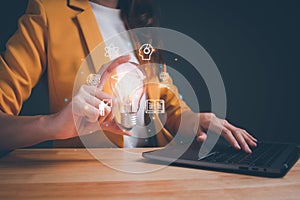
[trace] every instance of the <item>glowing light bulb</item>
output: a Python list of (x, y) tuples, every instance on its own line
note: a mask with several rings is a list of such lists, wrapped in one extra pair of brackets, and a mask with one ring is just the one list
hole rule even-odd
[(117, 67), (110, 75), (109, 81), (111, 89), (112, 89), (115, 102), (113, 108), (114, 119), (123, 129), (130, 130), (137, 124), (137, 114), (140, 108), (141, 99), (145, 92), (145, 85), (146, 77), (144, 71), (138, 66), (132, 63), (124, 63)]

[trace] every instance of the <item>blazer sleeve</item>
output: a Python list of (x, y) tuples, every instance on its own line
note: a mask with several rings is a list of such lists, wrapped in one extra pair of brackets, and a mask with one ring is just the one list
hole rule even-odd
[[(181, 123), (186, 124), (188, 124), (194, 127), (195, 126), (194, 121), (195, 114), (190, 108), (181, 98), (177, 88), (173, 83), (172, 79), (170, 76), (168, 82), (168, 87), (162, 87), (160, 92), (161, 96), (165, 101), (165, 108), (166, 112), (165, 127), (173, 136), (179, 131), (179, 128)], [(190, 123), (185, 123), (188, 121)]]
[(18, 25), (18, 29), (14, 35), (9, 40), (6, 45), (6, 51), (1, 53), (0, 58), (0, 110), (8, 114), (15, 115), (19, 114), (23, 102), (30, 96), (32, 88), (36, 85), (42, 74), (45, 71), (47, 63), (47, 57), (46, 53), (47, 47), (47, 25), (46, 14), (41, 2), (38, 0), (29, 0), (26, 12), (19, 20)]

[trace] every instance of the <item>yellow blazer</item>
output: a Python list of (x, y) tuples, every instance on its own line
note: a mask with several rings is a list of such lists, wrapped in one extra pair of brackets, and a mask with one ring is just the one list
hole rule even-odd
[[(65, 99), (71, 99), (74, 81), (78, 70), (84, 59), (95, 47), (103, 41), (101, 34), (94, 15), (88, 0), (30, 0), (25, 14), (19, 19), (19, 27), (17, 31), (10, 39), (7, 43), (6, 51), (1, 54), (0, 61), (0, 109), (7, 114), (18, 115), (25, 100), (29, 98), (32, 89), (38, 82), (42, 74), (47, 71), (50, 103), (50, 109), (52, 113), (60, 111), (67, 103)], [(191, 110), (186, 104), (178, 98), (178, 93), (168, 92), (166, 89), (148, 88), (148, 92), (156, 97), (165, 99), (168, 119), (164, 126), (165, 128), (160, 129), (156, 135), (157, 145), (162, 147), (172, 140), (173, 136), (170, 132), (176, 131), (182, 112)], [(81, 145), (79, 138), (74, 138), (64, 141), (56, 142), (56, 146), (76, 147)], [(123, 137), (110, 133), (105, 133), (112, 142), (121, 147), (123, 146)], [(158, 120), (157, 125), (162, 124)]]

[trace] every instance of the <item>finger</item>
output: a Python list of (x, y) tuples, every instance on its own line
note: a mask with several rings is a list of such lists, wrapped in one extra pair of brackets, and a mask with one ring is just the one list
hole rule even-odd
[(92, 122), (96, 122), (98, 119), (100, 113), (99, 110), (87, 103), (86, 103), (82, 105), (85, 105), (83, 106), (82, 107), (82, 114), (83, 112), (82, 116), (86, 117), (87, 121)]
[(75, 97), (72, 101), (72, 106), (73, 112), (76, 116), (85, 117), (89, 110), (90, 110), (89, 108), (93, 105), (89, 105), (82, 96), (78, 97), (79, 96)]
[(98, 90), (97, 91), (95, 94), (95, 98), (96, 97), (101, 100), (106, 99), (111, 99), (112, 100), (113, 99), (112, 95), (109, 94), (105, 92)]
[(100, 103), (102, 103), (100, 102), (102, 101), (94, 96), (89, 95), (91, 94), (87, 94), (82, 98), (84, 99), (86, 103), (91, 104), (89, 105), (96, 107), (94, 108), (98, 108)]
[[(109, 103), (104, 100), (111, 101), (110, 105), (108, 106), (107, 104), (105, 107), (106, 111), (104, 112), (108, 114), (105, 114), (106, 118), (104, 120), (108, 119), (109, 120), (113, 119), (111, 115), (108, 116), (106, 115), (111, 113), (111, 108), (113, 100), (111, 96), (108, 94), (104, 92), (100, 91), (99, 92), (97, 96), (97, 98), (89, 93), (85, 91), (84, 90), (84, 95), (83, 93), (84, 99), (85, 101), (93, 106), (98, 109), (99, 109), (99, 103), (100, 105), (101, 101), (105, 101), (105, 103)], [(101, 121), (103, 121), (102, 119)]]
[(99, 83), (97, 87), (98, 88), (101, 90), (103, 90), (104, 85), (108, 77), (109, 74), (106, 70), (102, 75), (100, 79)]
[(250, 134), (246, 131), (245, 130), (245, 134), (252, 140), (256, 142), (259, 141), (255, 138)]
[[(81, 93), (81, 95), (84, 101), (97, 109), (99, 109), (99, 106), (99, 104), (103, 101), (93, 96), (85, 90), (84, 89)], [(98, 115), (99, 119), (98, 118), (99, 123), (100, 123), (104, 121), (111, 121), (112, 119), (111, 111), (111, 107), (106, 105), (104, 108), (104, 116), (99, 116)], [(105, 97), (110, 97), (107, 93)], [(100, 110), (99, 111), (99, 114), (101, 115)], [(88, 91), (91, 89), (87, 89)], [(104, 94), (106, 93), (102, 93)], [(101, 95), (103, 96), (105, 95)]]
[[(226, 120), (224, 120), (224, 123), (225, 127), (229, 128), (227, 129), (233, 129), (231, 130), (235, 129), (239, 129), (233, 125)], [(255, 138), (250, 134), (246, 131), (244, 129), (245, 134), (247, 134), (251, 139), (252, 140), (256, 142), (257, 142), (257, 139)]]
[(104, 99), (112, 99), (112, 96), (109, 94), (105, 92), (104, 92), (99, 88), (92, 86), (88, 86), (86, 85), (81, 87), (83, 87), (83, 94), (86, 94), (87, 93), (91, 95), (96, 97), (101, 100)]
[(111, 108), (108, 106), (107, 106), (103, 109), (105, 109), (104, 114), (106, 115), (102, 116), (99, 116), (98, 120), (99, 124), (106, 122), (110, 122), (112, 120), (111, 113)]
[(247, 132), (243, 132), (244, 136), (244, 138), (249, 145), (253, 147), (256, 147), (257, 145), (256, 141), (252, 140), (252, 138), (248, 137), (250, 136), (245, 133)]
[(254, 140), (252, 140), (252, 138), (254, 139), (256, 138), (250, 137), (251, 135), (249, 134), (244, 130), (238, 128), (229, 123), (228, 121), (224, 120), (224, 126), (231, 131), (238, 142), (239, 144), (245, 152), (250, 153), (252, 152), (248, 145), (248, 144), (253, 147), (257, 146), (256, 145), (256, 141)]
[(243, 131), (237, 130), (231, 130), (231, 131), (241, 147), (246, 153), (252, 153), (252, 152), (247, 143), (242, 132)]
[(228, 129), (224, 127), (221, 134), (229, 143), (231, 146), (238, 150), (242, 149), (241, 148), (238, 142), (229, 129)]
[(112, 108), (108, 106), (106, 106), (106, 108), (105, 108), (107, 113), (108, 113), (105, 118), (104, 121), (112, 121), (113, 119), (113, 117)]
[(204, 131), (200, 130), (197, 132), (197, 141), (202, 142), (206, 140), (207, 139), (207, 135)]
[[(97, 109), (99, 109), (99, 104), (103, 101), (99, 99), (98, 99), (93, 96), (89, 95), (86, 95), (84, 98), (85, 102), (91, 105), (92, 106), (93, 106)], [(110, 121), (112, 117), (111, 114), (111, 107), (106, 105), (104, 108), (104, 111), (105, 115), (101, 117), (102, 116), (99, 116), (103, 119), (100, 121), (108, 120)]]
[(102, 100), (96, 97), (87, 91), (83, 91), (80, 95), (81, 95), (81, 97), (84, 101), (92, 106), (95, 106), (93, 107), (98, 108), (100, 103), (101, 103)]
[[(251, 147), (255, 147), (257, 146), (256, 142), (258, 141), (253, 137), (246, 131), (242, 129), (240, 129), (234, 126), (228, 122), (229, 121), (224, 120), (224, 126), (233, 132), (239, 134), (235, 134), (233, 135), (238, 136), (238, 141), (242, 147), (242, 149), (248, 153), (250, 153), (252, 152), (248, 145), (253, 146)], [(243, 138), (241, 138), (237, 135), (241, 134)], [(246, 145), (245, 145), (243, 141), (247, 142), (246, 143)], [(242, 141), (242, 145), (241, 143)]]

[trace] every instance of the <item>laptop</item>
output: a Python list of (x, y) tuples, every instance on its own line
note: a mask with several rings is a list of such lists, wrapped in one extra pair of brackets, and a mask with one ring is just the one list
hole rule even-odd
[(197, 168), (204, 169), (227, 172), (243, 174), (266, 177), (283, 177), (292, 167), (298, 161), (298, 148), (296, 144), (275, 143), (269, 142), (270, 143), (262, 142), (257, 144), (258, 147), (252, 148), (252, 154), (248, 154), (242, 151), (235, 150), (226, 143), (222, 142), (217, 143), (213, 149), (204, 156), (199, 157), (199, 153), (202, 143), (194, 140), (191, 145), (187, 147), (184, 145), (171, 145), (159, 150), (143, 152), (142, 156), (152, 162), (158, 162), (162, 164), (169, 163), (176, 166)]

